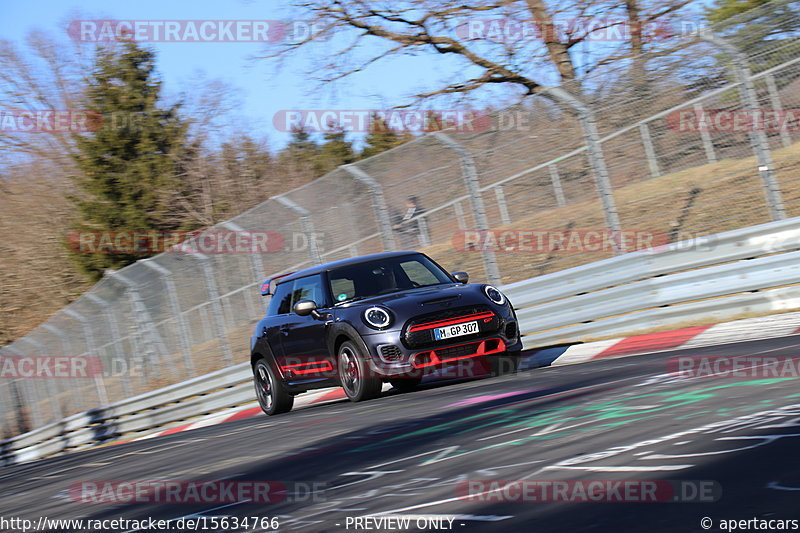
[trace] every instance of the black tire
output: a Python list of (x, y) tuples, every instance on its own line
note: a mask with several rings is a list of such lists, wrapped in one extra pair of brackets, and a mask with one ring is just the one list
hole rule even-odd
[(358, 402), (373, 399), (380, 395), (382, 387), (382, 381), (376, 377), (372, 376), (365, 356), (355, 343), (351, 341), (345, 341), (339, 348), (337, 355), (339, 379), (346, 395), (351, 401)]
[(266, 414), (271, 416), (287, 412), (293, 408), (294, 396), (289, 393), (266, 358), (262, 358), (256, 362), (253, 368), (256, 394), (260, 407)]
[(518, 371), (521, 356), (519, 351), (513, 352), (506, 352), (502, 354), (489, 357), (490, 371), (492, 376), (500, 376), (514, 373)]
[(409, 392), (414, 390), (418, 387), (421, 382), (422, 378), (409, 376), (410, 377), (401, 377), (389, 380), (389, 383), (395, 388), (402, 392)]

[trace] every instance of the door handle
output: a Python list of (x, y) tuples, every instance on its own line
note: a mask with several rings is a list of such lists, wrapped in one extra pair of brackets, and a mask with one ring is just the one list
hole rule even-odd
[(285, 334), (289, 332), (290, 328), (288, 325), (281, 325), (279, 329), (281, 332)]

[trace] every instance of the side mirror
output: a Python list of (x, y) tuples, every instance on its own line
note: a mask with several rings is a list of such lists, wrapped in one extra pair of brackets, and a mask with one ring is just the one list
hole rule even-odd
[(271, 289), (270, 285), (271, 279), (267, 279), (261, 286), (261, 295), (264, 296), (270, 295), (270, 291)]
[(469, 280), (469, 276), (467, 272), (461, 271), (457, 271), (452, 273), (452, 277), (458, 282), (462, 284), (467, 284)]
[(317, 306), (315, 302), (311, 300), (301, 300), (294, 304), (294, 311), (297, 315), (301, 316), (305, 316), (312, 315), (315, 319), (319, 319), (320, 315), (317, 311)]

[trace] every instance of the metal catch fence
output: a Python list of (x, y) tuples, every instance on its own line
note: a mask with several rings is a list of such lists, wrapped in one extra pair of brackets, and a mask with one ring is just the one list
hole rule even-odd
[[(110, 274), (83, 296), (26, 336), (0, 349), (0, 355), (36, 359), (52, 355), (89, 356), (101, 362), (102, 370), (87, 378), (0, 377), (0, 436), (9, 437), (73, 414), (239, 363), (247, 357), (251, 325), (264, 311), (257, 287), (266, 277), (322, 262), (384, 250), (423, 249), (451, 270), (470, 270), (473, 279), (508, 283), (611, 257), (631, 250), (800, 215), (800, 25), (797, 18), (775, 16), (791, 8), (792, 2), (778, 0), (710, 28), (664, 40), (655, 51), (593, 72), (580, 85), (548, 88), (513, 107), (496, 112), (472, 130), (449, 130), (430, 133), (376, 156), (337, 169), (311, 183), (271, 199), (207, 231), (256, 232), (273, 231), (280, 235), (280, 248), (262, 253), (163, 253)], [(418, 208), (410, 222), (398, 228), (409, 196), (415, 196)]]

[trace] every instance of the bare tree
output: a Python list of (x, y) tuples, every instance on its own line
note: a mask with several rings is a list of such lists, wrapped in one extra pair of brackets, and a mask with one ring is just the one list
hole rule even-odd
[[(381, 0), (299, 0), (294, 2), (299, 14), (308, 15), (320, 30), (297, 42), (280, 46), (277, 50), (268, 50), (266, 58), (286, 58), (299, 51), (315, 47), (324, 61), (314, 77), (322, 84), (334, 82), (364, 71), (377, 62), (396, 56), (425, 53), (458, 57), (465, 67), (456, 80), (412, 95), (415, 101), (446, 95), (465, 94), (499, 84), (514, 86), (518, 95), (537, 94), (545, 85), (560, 85), (577, 93), (582, 92), (581, 81), (582, 75), (610, 62), (622, 60), (645, 51), (648, 41), (642, 29), (653, 23), (675, 15), (693, 0), (572, 0), (559, 2), (542, 0), (485, 0), (466, 3), (456, 0), (412, 0), (388, 2)], [(593, 43), (599, 33), (613, 30), (627, 37), (614, 42)], [(579, 44), (590, 51), (576, 59)], [(370, 38), (382, 40), (377, 46), (369, 48)]]
[[(0, 128), (0, 163), (3, 169), (0, 179), (0, 226), (5, 237), (0, 247), (0, 343), (7, 343), (30, 330), (47, 315), (76, 298), (87, 286), (68, 259), (63, 240), (75, 210), (67, 198), (76, 191), (71, 179), (75, 171), (73, 158), (74, 140), (70, 131), (39, 132), (10, 127)], [(24, 51), (5, 39), (0, 42), (0, 97), (4, 102), (3, 112), (11, 115), (41, 111), (67, 111), (80, 109), (82, 100), (82, 79), (86, 66), (86, 59), (78, 48), (66, 51), (63, 44), (40, 32), (32, 32), (27, 39)]]
[[(83, 100), (83, 81), (90, 59), (79, 46), (66, 50), (64, 44), (40, 32), (31, 32), (26, 39), (27, 48), (24, 52), (7, 40), (0, 40), (0, 99), (4, 100), (4, 113), (48, 111), (67, 112), (81, 110)], [(57, 130), (44, 133), (2, 128), (0, 132), (0, 155), (6, 157), (13, 152), (17, 161), (21, 155), (50, 161), (56, 168), (71, 167), (70, 156), (74, 147), (71, 131)]]

